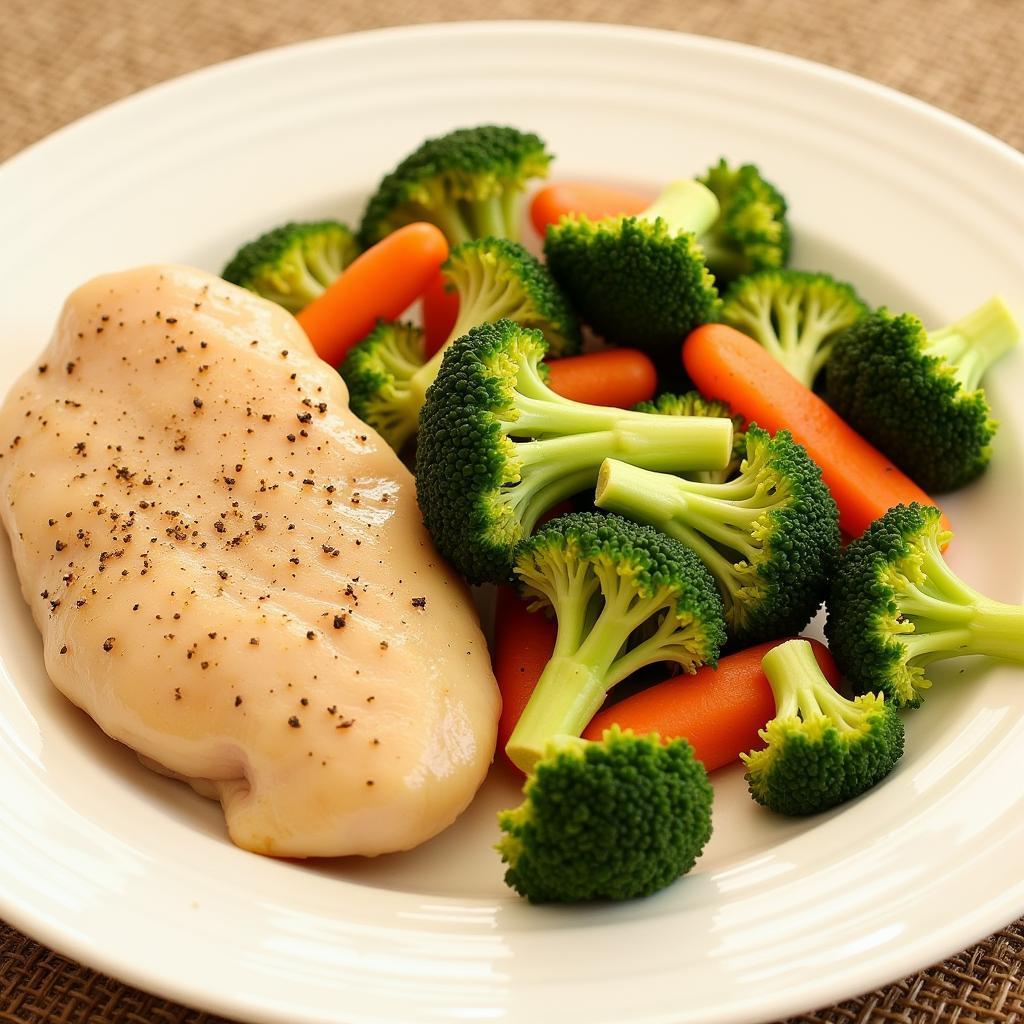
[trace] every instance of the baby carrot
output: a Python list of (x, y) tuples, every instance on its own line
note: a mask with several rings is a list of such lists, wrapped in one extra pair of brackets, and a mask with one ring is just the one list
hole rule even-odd
[(639, 402), (653, 398), (657, 387), (657, 372), (650, 358), (639, 350), (627, 348), (615, 348), (588, 354), (555, 359), (548, 362), (550, 388), (561, 396), (584, 403), (622, 408), (630, 408)]
[(437, 274), (441, 263), (447, 258), (448, 247), (444, 234), (429, 223), (413, 223), (400, 228), (360, 255), (332, 284), (326, 291), (298, 314), (297, 318), (321, 358), (333, 365), (338, 365), (352, 346), (368, 334), (378, 319), (395, 319), (422, 294)]
[(512, 587), (499, 587), (496, 604), (493, 657), (493, 667), (502, 700), (502, 708), (498, 726), (497, 751), (504, 757), (504, 748), (545, 666), (550, 659), (555, 644), (556, 626), (554, 619), (540, 612), (528, 612), (526, 604)]
[(569, 181), (553, 183), (539, 190), (532, 200), (530, 212), (532, 222), (539, 235), (544, 236), (548, 225), (558, 222), (565, 214), (581, 214), (593, 220), (611, 216), (638, 214), (651, 205), (653, 198), (635, 192), (594, 183)]
[(456, 322), (459, 305), (458, 295), (453, 291), (446, 290), (444, 277), (439, 272), (424, 292), (421, 300), (423, 325), (425, 336), (425, 354), (428, 359), (438, 351), (448, 338)]
[[(779, 638), (720, 658), (717, 669), (705, 665), (693, 675), (682, 674), (650, 687), (598, 713), (583, 734), (587, 739), (600, 739), (604, 730), (616, 723), (639, 734), (657, 732), (666, 740), (684, 736), (694, 747), (696, 756), (709, 772), (736, 761), (740, 754), (764, 746), (757, 734), (775, 714), (775, 702), (770, 685), (761, 667), (761, 660), (768, 651), (785, 640)], [(840, 677), (830, 653), (824, 645), (812, 640), (811, 644), (822, 671), (833, 686), (838, 686)]]
[[(903, 503), (936, 504), (922, 489), (838, 416), (824, 401), (797, 380), (756, 341), (724, 324), (706, 324), (695, 329), (683, 343), (683, 361), (688, 374), (702, 394), (727, 402), (736, 413), (772, 432), (786, 427), (817, 464), (839, 508), (841, 530), (854, 538), (891, 507)], [(951, 528), (944, 515), (944, 528)]]

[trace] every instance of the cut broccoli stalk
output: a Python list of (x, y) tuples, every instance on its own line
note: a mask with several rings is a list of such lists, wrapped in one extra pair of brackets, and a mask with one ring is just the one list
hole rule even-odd
[[(415, 435), (426, 392), (436, 377), (448, 346), (477, 325), (505, 318), (542, 331), (553, 355), (571, 355), (579, 346), (579, 331), (574, 315), (543, 265), (517, 243), (497, 238), (485, 238), (455, 247), (442, 269), (446, 282), (459, 296), (459, 314), (447, 342), (425, 363), (421, 340), (418, 362), (409, 358), (408, 345), (390, 356), (391, 373), (382, 372), (380, 356), (373, 359), (375, 371), (372, 379), (357, 376), (367, 360), (361, 350), (367, 346), (381, 347), (389, 341), (372, 335), (354, 347), (340, 371), (350, 388), (353, 412), (384, 436), (397, 451)], [(395, 345), (404, 339), (398, 333), (391, 338)]]
[(637, 216), (641, 220), (652, 222), (661, 219), (673, 233), (688, 232), (700, 237), (708, 231), (720, 216), (720, 205), (714, 193), (701, 182), (690, 179), (682, 179), (669, 184), (654, 202)]
[(723, 298), (721, 317), (723, 321), (754, 338), (795, 377), (810, 389), (829, 358), (835, 337), (868, 314), (870, 310), (850, 285), (835, 280), (827, 274), (785, 270), (769, 270), (745, 276), (737, 280)]
[(659, 662), (673, 662), (690, 672), (716, 657), (724, 633), (720, 601), (706, 569), (686, 547), (653, 530), (614, 516), (582, 513), (555, 519), (517, 549), (514, 571), (520, 590), (538, 606), (547, 606), (554, 610), (558, 625), (555, 648), (507, 744), (505, 753), (525, 772), (530, 772), (552, 738), (579, 736), (603, 702), (609, 690), (641, 668)]
[(951, 368), (953, 377), (964, 391), (969, 392), (976, 390), (987, 371), (996, 361), (1013, 349), (1020, 339), (1020, 328), (1011, 310), (1003, 298), (997, 295), (946, 327), (927, 332), (921, 350), (927, 356), (938, 358)]
[(929, 333), (917, 317), (907, 314), (896, 316), (883, 309), (865, 318), (839, 336), (826, 367), (825, 397), (838, 413), (927, 492), (942, 492), (964, 486), (983, 472), (989, 463), (997, 427), (984, 392), (979, 386), (986, 370), (1019, 341), (1020, 329), (1005, 302), (997, 296), (949, 326)]
[(803, 629), (825, 596), (829, 575), (839, 552), (838, 512), (817, 467), (784, 430), (774, 437), (752, 424), (746, 434), (746, 457), (736, 478), (723, 483), (705, 483), (654, 472), (610, 458), (602, 466), (595, 493), (595, 505), (647, 524), (684, 543), (696, 552), (714, 576), (724, 601), (731, 645), (749, 645)]
[(980, 654), (1024, 663), (1024, 607), (992, 600), (970, 587), (951, 570), (941, 551), (952, 535), (941, 527), (941, 513), (934, 507), (911, 504), (893, 507), (847, 547), (832, 585), (826, 633), (838, 665), (858, 692), (882, 691), (895, 706), (918, 707), (932, 684), (925, 673), (930, 665), (944, 659)]
[(666, 417), (580, 403), (559, 396), (545, 384), (542, 362), (547, 346), (541, 333), (504, 320), (478, 327), (452, 345), (427, 396), (421, 417), (417, 459), (417, 491), (424, 521), (438, 547), (471, 582), (502, 582), (510, 570), (514, 546), (531, 532), (542, 515), (558, 502), (595, 484), (601, 462), (609, 455), (647, 468), (674, 471), (723, 468), (731, 458), (733, 424), (728, 418)]
[(679, 738), (663, 745), (656, 734), (636, 736), (613, 725), (596, 743), (566, 736), (548, 743), (524, 787), (524, 803), (498, 815), (503, 835), (496, 847), (507, 867), (506, 883), (533, 903), (638, 898), (660, 890), (691, 869), (711, 835), (712, 787), (690, 744)]
[(776, 703), (775, 716), (760, 733), (765, 748), (742, 755), (751, 796), (759, 803), (780, 814), (797, 815), (817, 814), (865, 792), (890, 773), (903, 752), (904, 730), (899, 716), (880, 694), (865, 694), (851, 701), (837, 693), (824, 676), (807, 640), (790, 640), (771, 649), (762, 659), (762, 667), (771, 687)]

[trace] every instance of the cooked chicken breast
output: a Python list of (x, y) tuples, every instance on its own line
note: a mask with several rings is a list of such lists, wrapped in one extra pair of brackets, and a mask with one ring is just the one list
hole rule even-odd
[(45, 663), (54, 684), (116, 740), (221, 801), (232, 841), (247, 849), (282, 856), (372, 855), (410, 848), (444, 829), (469, 804), (492, 759), (499, 702), (483, 637), (467, 590), (436, 553), (420, 521), (412, 478), (393, 452), (348, 410), (346, 386), (332, 368), (318, 359), (293, 317), (274, 305), (196, 269), (160, 265), (97, 278), (69, 297), (47, 350), (10, 392), (0, 414), (0, 513), (11, 541), (23, 592), (43, 637)]

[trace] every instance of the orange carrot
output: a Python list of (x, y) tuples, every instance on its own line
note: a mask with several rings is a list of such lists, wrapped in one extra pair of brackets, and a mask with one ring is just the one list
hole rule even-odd
[(569, 181), (553, 183), (539, 190), (532, 199), (530, 213), (532, 222), (539, 235), (544, 235), (549, 224), (557, 223), (566, 214), (582, 214), (592, 220), (613, 216), (638, 214), (651, 205), (653, 198), (635, 192), (594, 183)]
[[(786, 427), (821, 468), (822, 475), (839, 508), (841, 529), (849, 536), (858, 537), (868, 525), (893, 506), (914, 501), (928, 505), (936, 504), (926, 493), (835, 413), (824, 401), (798, 381), (756, 341), (724, 324), (707, 324), (695, 329), (683, 343), (683, 361), (687, 372), (699, 390), (707, 396), (727, 402), (735, 412), (772, 433)], [(948, 520), (943, 516), (943, 528), (950, 529)]]
[(459, 299), (455, 292), (446, 290), (444, 277), (439, 272), (422, 295), (422, 316), (425, 335), (425, 354), (428, 359), (438, 351), (449, 337), (455, 325), (459, 307)]
[(638, 349), (616, 348), (583, 355), (554, 359), (548, 362), (550, 387), (561, 396), (588, 404), (627, 408), (653, 397), (657, 386), (657, 373), (651, 359)]
[[(775, 703), (771, 687), (761, 668), (761, 660), (768, 651), (785, 640), (779, 638), (720, 658), (717, 669), (705, 665), (693, 675), (681, 674), (654, 685), (599, 712), (584, 732), (584, 738), (599, 740), (604, 730), (616, 723), (639, 734), (658, 732), (664, 740), (685, 737), (693, 746), (697, 757), (709, 772), (736, 761), (740, 754), (764, 746), (757, 733), (775, 714)], [(833, 686), (838, 686), (840, 677), (830, 654), (825, 646), (812, 639), (811, 644), (822, 671)]]
[(326, 291), (298, 314), (297, 318), (321, 358), (335, 366), (342, 361), (350, 348), (369, 333), (378, 319), (395, 319), (422, 294), (437, 274), (441, 263), (447, 258), (448, 247), (444, 234), (436, 227), (427, 223), (414, 223), (400, 228), (360, 255), (332, 284)]
[(504, 757), (504, 748), (533, 691), (537, 681), (550, 658), (554, 647), (556, 631), (555, 621), (543, 612), (528, 612), (526, 604), (512, 587), (500, 587), (496, 601), (493, 659), (493, 666), (502, 699), (502, 708), (498, 726), (497, 750)]

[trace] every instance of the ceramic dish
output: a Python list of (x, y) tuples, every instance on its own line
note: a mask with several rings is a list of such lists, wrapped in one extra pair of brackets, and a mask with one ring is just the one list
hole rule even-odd
[[(244, 853), (227, 842), (219, 809), (181, 785), (153, 775), (55, 692), (44, 674), (40, 646), (4, 544), (0, 563), (0, 916), (62, 952), (153, 992), (243, 1020), (281, 1024), (415, 1024), (432, 1021), (676, 1024), (767, 1020), (857, 994), (952, 953), (1024, 912), (1024, 702), (1019, 668), (950, 664), (924, 708), (908, 717), (908, 754), (886, 784), (845, 808), (804, 821), (778, 820), (753, 806), (737, 768), (716, 774), (715, 837), (692, 875), (653, 898), (618, 906), (531, 908), (504, 888), (493, 811), (517, 801), (515, 784), (496, 774), (454, 828), (416, 852), (366, 862), (284, 863)], [(189, 262), (217, 271), (239, 242), (284, 219), (331, 214), (353, 219), (380, 175), (428, 134), (487, 120), (541, 132), (557, 155), (557, 177), (587, 176), (648, 187), (701, 170), (720, 156), (757, 162), (791, 200), (796, 266), (825, 269), (854, 282), (870, 301), (918, 311), (931, 324), (952, 318), (997, 290), (1024, 308), (1024, 158), (964, 123), (885, 89), (809, 63), (719, 41), (606, 26), (492, 23), (405, 29), (330, 39), (252, 57), (185, 77), (91, 116), (16, 157), (0, 171), (0, 375), (5, 387), (42, 347), (66, 293), (93, 274), (151, 261)], [(1024, 353), (1016, 353), (995, 374), (990, 397), (1004, 426), (990, 473), (946, 504), (958, 532), (949, 560), (974, 586), (1006, 601), (1024, 600), (1024, 542), (1021, 538)]]

